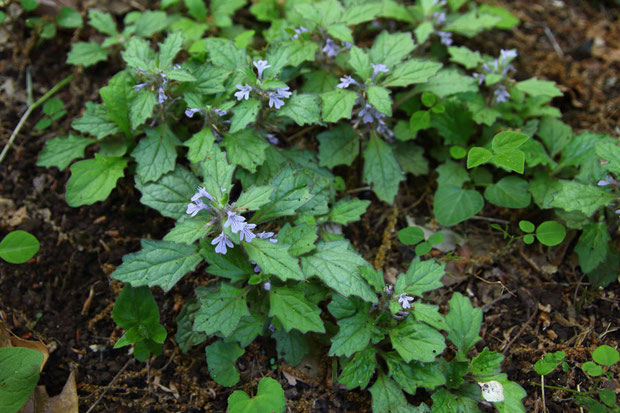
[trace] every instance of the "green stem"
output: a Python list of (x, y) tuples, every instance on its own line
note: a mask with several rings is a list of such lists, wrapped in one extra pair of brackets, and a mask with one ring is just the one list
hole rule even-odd
[(68, 76), (62, 80), (35, 102), (27, 108), (26, 112), (23, 114), (14, 130), (13, 131), (7, 143), (0, 154), (0, 164), (4, 159), (13, 142), (31, 113), (70, 82), (74, 76), (73, 74)]
[[(547, 388), (555, 390), (559, 390), (583, 395), (588, 395), (592, 393), (591, 391), (587, 391), (581, 392), (576, 390), (555, 386), (545, 384), (544, 387)], [(530, 384), (540, 386), (542, 387), (540, 383), (531, 380)]]

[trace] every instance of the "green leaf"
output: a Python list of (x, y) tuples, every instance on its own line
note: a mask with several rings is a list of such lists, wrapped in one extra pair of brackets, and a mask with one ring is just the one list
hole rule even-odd
[(247, 67), (247, 57), (245, 51), (237, 48), (232, 41), (215, 38), (207, 38), (205, 41), (205, 46), (209, 54), (209, 58), (214, 65), (223, 67), (231, 71), (239, 70)]
[(189, 91), (201, 94), (213, 94), (226, 91), (224, 84), (231, 72), (231, 71), (225, 68), (208, 65), (199, 65), (192, 73), (196, 80), (196, 81), (187, 86)]
[(370, 52), (370, 63), (381, 64), (391, 67), (399, 63), (413, 51), (414, 47), (414, 43), (411, 36), (411, 33), (389, 33), (384, 31), (376, 37)]
[(265, 159), (265, 149), (270, 145), (264, 139), (260, 137), (251, 129), (247, 129), (233, 134), (224, 134), (224, 139), (223, 143), (227, 150), (228, 157), (231, 163), (241, 166), (251, 172), (255, 172), (257, 167), (261, 165)]
[(70, 7), (63, 6), (60, 10), (60, 14), (56, 17), (56, 21), (59, 27), (70, 28), (80, 28), (83, 24), (83, 20), (81, 16), (77, 11)]
[(172, 64), (176, 55), (181, 51), (183, 44), (184, 39), (182, 33), (177, 31), (178, 32), (169, 33), (163, 43), (159, 43), (159, 67), (161, 70), (165, 70), (169, 68)]
[(422, 261), (417, 256), (411, 263), (406, 273), (399, 276), (396, 283), (394, 294), (399, 295), (405, 293), (411, 295), (416, 295), (421, 297), (423, 293), (429, 291), (442, 287), (441, 279), (444, 274), (444, 263), (438, 264), (432, 260), (426, 261)]
[(391, 111), (392, 100), (390, 97), (390, 91), (384, 88), (377, 86), (372, 86), (367, 89), (367, 94), (369, 103), (373, 105), (378, 111), (383, 113), (388, 116), (392, 116), (392, 109)]
[(298, 260), (289, 254), (289, 246), (281, 243), (273, 243), (269, 240), (256, 238), (249, 242), (242, 243), (244, 249), (248, 255), (249, 259), (257, 263), (265, 274), (271, 274), (275, 275), (284, 281), (288, 279), (302, 280), (305, 278), (299, 266)]
[(153, 110), (157, 104), (157, 100), (153, 92), (147, 89), (140, 91), (130, 105), (129, 116), (132, 129), (136, 129), (143, 124), (146, 120), (152, 116)]
[(72, 127), (80, 132), (87, 133), (100, 139), (119, 132), (119, 128), (117, 124), (109, 118), (107, 109), (104, 105), (91, 102), (86, 102), (86, 109), (82, 117), (77, 119), (72, 123)]
[(288, 252), (295, 257), (297, 257), (313, 250), (315, 247), (314, 243), (318, 237), (316, 225), (301, 224), (293, 227), (288, 223), (282, 227), (278, 233), (278, 242), (281, 243), (290, 245)]
[(110, 13), (98, 11), (100, 10), (90, 9), (88, 13), (89, 24), (103, 34), (110, 36), (116, 36), (118, 33), (115, 22)]
[(443, 28), (443, 30), (463, 35), (471, 38), (483, 31), (492, 28), (503, 19), (493, 15), (479, 12), (475, 10), (470, 11), (460, 15)]
[(562, 351), (557, 351), (555, 352), (546, 354), (543, 359), (537, 361), (534, 366), (536, 372), (540, 375), (544, 376), (550, 373), (563, 361), (565, 357), (565, 353)]
[(67, 56), (67, 64), (78, 65), (82, 65), (85, 67), (91, 66), (101, 61), (107, 60), (107, 51), (96, 42), (77, 42), (72, 44), (72, 47)]
[(398, 231), (397, 236), (400, 241), (405, 245), (414, 245), (425, 239), (425, 235), (423, 230), (419, 227), (408, 227), (402, 229)]
[(330, 169), (340, 164), (349, 165), (357, 158), (359, 151), (359, 136), (348, 123), (339, 123), (333, 128), (317, 135), (319, 142), (319, 162), (320, 166), (325, 166)]
[(137, 162), (136, 172), (140, 177), (142, 183), (146, 183), (157, 180), (163, 175), (174, 170), (177, 156), (176, 146), (180, 145), (180, 141), (176, 138), (170, 129), (166, 125), (153, 129), (146, 129), (147, 138), (142, 138), (137, 146), (134, 150), (131, 155)]
[(66, 187), (66, 200), (68, 205), (72, 207), (77, 207), (83, 205), (89, 205), (95, 202), (105, 200), (114, 188), (118, 179), (124, 176), (124, 170), (127, 164), (128, 160), (120, 157), (108, 157), (95, 154), (95, 158), (74, 163), (71, 167), (71, 176), (68, 181)]
[(519, 227), (523, 232), (530, 233), (534, 232), (535, 228), (534, 224), (532, 222), (524, 220), (520, 220), (522, 221), (519, 221)]
[(127, 71), (121, 71), (108, 82), (108, 85), (100, 89), (100, 94), (107, 110), (107, 117), (116, 123), (121, 131), (128, 137), (131, 137), (131, 128), (128, 114), (130, 102), (135, 98), (136, 94), (132, 86), (133, 80)]
[(395, 196), (398, 191), (399, 183), (405, 179), (405, 175), (401, 169), (395, 157), (391, 147), (375, 134), (373, 134), (366, 148), (363, 153), (364, 161), (364, 181), (372, 186), (375, 193), (379, 199), (389, 204), (393, 202)]
[(164, 30), (166, 27), (167, 21), (167, 14), (162, 11), (154, 11), (148, 10), (142, 13), (135, 22), (135, 34), (142, 37), (146, 38), (151, 37), (155, 33)]
[[(406, 392), (412, 395), (415, 395), (418, 385), (423, 383), (419, 383), (414, 378), (414, 369), (411, 364), (405, 363), (399, 355), (393, 351), (389, 353), (383, 353), (382, 357), (385, 361), (389, 370), (389, 376)], [(425, 382), (423, 387), (427, 387)]]
[(206, 339), (206, 335), (203, 333), (194, 331), (192, 327), (193, 325), (195, 313), (200, 306), (196, 299), (192, 299), (186, 302), (176, 319), (177, 330), (176, 337), (176, 341), (179, 347), (184, 354), (187, 354), (191, 347), (203, 343)]
[(192, 218), (177, 222), (174, 227), (162, 240), (189, 245), (193, 244), (197, 240), (205, 237), (210, 229), (206, 226), (204, 218)]
[(40, 247), (39, 242), (36, 237), (29, 233), (21, 230), (17, 230), (9, 233), (4, 237), (0, 243), (0, 258), (12, 264), (20, 264), (28, 261), (36, 254)]
[(282, 108), (278, 110), (278, 115), (287, 116), (295, 121), (300, 126), (308, 124), (313, 124), (320, 123), (321, 119), (321, 113), (318, 96), (309, 94), (297, 94), (295, 91)]
[(487, 186), (484, 192), (485, 199), (495, 205), (510, 208), (525, 208), (529, 206), (531, 202), (531, 195), (528, 188), (528, 182), (516, 176), (506, 176), (498, 181), (497, 183)]
[(125, 50), (121, 52), (122, 58), (127, 64), (127, 65), (136, 69), (147, 69), (155, 67), (155, 57), (154, 53), (150, 48), (149, 42), (137, 36), (132, 36), (127, 43)]
[(414, 31), (416, 37), (417, 43), (421, 45), (421, 44), (425, 43), (428, 38), (435, 32), (432, 21), (424, 21), (417, 26)]
[(0, 349), (0, 379), (0, 408), (3, 412), (10, 413), (17, 413), (28, 400), (35, 389), (39, 379), (40, 369), (44, 359), (43, 353), (26, 347), (5, 347)]
[(542, 81), (535, 78), (530, 78), (530, 79), (516, 83), (516, 87), (517, 89), (534, 97), (542, 96), (551, 98), (555, 97), (562, 96), (562, 92), (555, 86), (555, 82), (549, 81)]
[(461, 74), (458, 70), (452, 68), (438, 71), (437, 73), (426, 82), (417, 86), (414, 90), (422, 92), (425, 91), (430, 92), (442, 98), (458, 93), (473, 92), (478, 92), (478, 86), (475, 78)]
[(211, 378), (220, 385), (227, 387), (231, 387), (238, 383), (240, 376), (236, 366), (236, 360), (246, 352), (236, 343), (226, 343), (219, 340), (205, 348), (207, 364)]
[(438, 187), (435, 195), (433, 207), (433, 212), (436, 218), (441, 225), (450, 226), (455, 225), (477, 214), (484, 207), (484, 199), (476, 190), (465, 190), (453, 185), (443, 185)]
[(466, 182), (470, 181), (469, 175), (467, 172), (460, 164), (450, 160), (436, 168), (439, 175), (437, 179), (437, 183), (439, 187), (447, 185), (452, 185), (460, 187)]
[(476, 342), (480, 340), (479, 334), (482, 321), (482, 310), (478, 308), (473, 308), (471, 302), (457, 291), (449, 302), (450, 309), (446, 317), (446, 321), (449, 327), (448, 339), (457, 346), (458, 352), (457, 358), (463, 359)]
[(339, 331), (331, 340), (332, 344), (329, 351), (329, 356), (344, 356), (349, 357), (353, 354), (364, 349), (370, 341), (373, 332), (374, 326), (369, 319), (369, 315), (359, 312), (354, 315), (354, 316), (338, 320)]
[(193, 174), (181, 166), (177, 166), (175, 170), (163, 176), (157, 181), (144, 184), (141, 182), (138, 176), (136, 176), (136, 186), (142, 194), (140, 201), (141, 203), (158, 211), (164, 216), (176, 219), (186, 216), (185, 212), (190, 199), (194, 194), (199, 183)]
[(573, 135), (572, 130), (570, 126), (555, 118), (551, 117), (543, 117), (540, 123), (538, 131), (536, 133), (538, 137), (542, 140), (552, 157), (553, 157), (565, 148), (568, 143), (570, 142)]
[(494, 136), (491, 143), (493, 152), (497, 153), (511, 149), (515, 149), (519, 147), (523, 144), (530, 139), (528, 135), (521, 133), (509, 131), (504, 131), (499, 133)]
[(295, 173), (290, 167), (284, 167), (275, 177), (270, 180), (275, 189), (271, 197), (271, 203), (267, 204), (261, 208), (253, 219), (258, 223), (278, 217), (282, 216), (293, 215), (296, 210), (308, 202), (311, 196), (306, 183), (301, 181), (300, 175)]
[(588, 362), (583, 363), (581, 367), (584, 372), (590, 376), (595, 377), (601, 376), (603, 373), (603, 368), (599, 365), (591, 361), (586, 361)]
[(201, 306), (195, 316), (194, 326), (194, 330), (204, 332), (209, 335), (219, 332), (225, 337), (231, 335), (238, 325), (242, 317), (250, 315), (247, 305), (243, 289), (236, 288), (227, 283), (221, 283), (220, 289), (201, 298)]
[(608, 163), (604, 165), (604, 168), (620, 177), (620, 148), (615, 142), (607, 141), (600, 141), (596, 142), (594, 146), (596, 155), (601, 158), (608, 162)]
[[(462, 394), (451, 393), (446, 388), (441, 388), (434, 392), (431, 397), (433, 401), (433, 413), (460, 413), (481, 412), (478, 408), (478, 402), (475, 400)], [(476, 386), (474, 383), (472, 386)]]
[(464, 46), (462, 47), (448, 47), (448, 51), (450, 55), (450, 61), (461, 64), (467, 69), (473, 69), (477, 68), (479, 64), (483, 62), (482, 58), (479, 51), (473, 51)]
[(129, 283), (134, 287), (143, 286), (160, 286), (164, 291), (168, 291), (186, 274), (194, 270), (197, 265), (202, 261), (196, 246), (191, 246), (165, 241), (158, 241), (143, 239), (141, 243), (142, 249), (136, 253), (128, 254), (123, 257), (123, 263), (110, 275), (114, 279)]
[(184, 0), (185, 5), (188, 10), (188, 14), (198, 21), (203, 21), (206, 19), (208, 11), (206, 6), (204, 0)]
[(409, 362), (413, 360), (424, 362), (432, 362), (442, 353), (446, 346), (442, 334), (435, 329), (423, 323), (415, 321), (409, 316), (407, 319), (396, 327), (391, 329), (389, 333), (392, 345), (405, 362)]
[(515, 16), (511, 12), (505, 8), (500, 6), (492, 6), (488, 4), (484, 4), (480, 6), (479, 11), (486, 14), (490, 14), (501, 17), (503, 19), (494, 26), (500, 29), (509, 30), (519, 25), (521, 21)]
[(252, 211), (258, 210), (262, 206), (270, 201), (270, 198), (274, 190), (274, 186), (252, 186), (241, 194), (236, 202), (236, 207), (242, 209), (246, 209)]
[(240, 346), (245, 348), (251, 343), (252, 343), (257, 336), (262, 333), (267, 319), (265, 316), (253, 313), (249, 313), (251, 315), (242, 317), (233, 333), (227, 337), (224, 341), (228, 343), (231, 342), (238, 342)]
[(217, 145), (213, 145), (209, 154), (205, 160), (201, 163), (204, 179), (204, 187), (207, 192), (212, 195), (215, 200), (223, 205), (223, 200), (227, 198), (232, 186), (232, 177), (236, 166), (229, 164), (225, 152), (221, 150)]
[(365, 213), (371, 202), (367, 200), (353, 199), (340, 199), (333, 207), (329, 214), (328, 219), (331, 222), (337, 223), (342, 225), (346, 225), (352, 222), (359, 221), (361, 216)]
[(188, 160), (193, 163), (198, 163), (205, 160), (213, 145), (215, 138), (210, 127), (205, 127), (195, 134), (188, 140), (183, 143), (183, 145), (189, 148), (187, 155)]
[(264, 412), (281, 413), (285, 411), (286, 403), (284, 392), (280, 384), (275, 380), (269, 377), (263, 377), (259, 383), (257, 393), (255, 397), (251, 398), (242, 390), (236, 390), (228, 397), (228, 409), (229, 413), (245, 413)]
[(541, 244), (548, 246), (554, 246), (560, 244), (564, 239), (566, 234), (566, 230), (563, 225), (555, 221), (546, 221), (540, 224), (536, 230), (536, 237)]
[(355, 4), (348, 7), (345, 11), (342, 17), (342, 22), (348, 26), (353, 25), (357, 25), (361, 23), (370, 21), (375, 19), (375, 18), (382, 10), (382, 6), (381, 2), (369, 2), (365, 3)]
[(41, 166), (49, 168), (54, 167), (58, 167), (58, 169), (63, 170), (75, 159), (83, 157), (85, 148), (96, 141), (94, 139), (86, 138), (71, 133), (68, 137), (60, 137), (54, 138), (46, 142), (44, 149), (40, 152), (37, 166)]
[(326, 30), (329, 35), (343, 42), (354, 43), (351, 29), (347, 25), (343, 24), (334, 24), (329, 26)]
[(368, 384), (375, 371), (377, 362), (376, 361), (375, 350), (371, 347), (367, 347), (366, 349), (355, 354), (351, 360), (346, 363), (338, 379), (339, 382), (344, 385), (347, 389), (351, 390), (357, 387), (364, 389)]
[(318, 276), (326, 285), (344, 296), (356, 295), (369, 302), (376, 303), (377, 299), (376, 295), (360, 274), (359, 267), (367, 265), (366, 261), (358, 254), (349, 249), (349, 242), (344, 241), (335, 241), (319, 242), (315, 251), (310, 255), (305, 256), (301, 258), (303, 270), (307, 277)]
[(424, 304), (419, 302), (412, 305), (412, 312), (416, 320), (425, 323), (434, 328), (438, 330), (448, 330), (448, 326), (443, 316), (439, 312), (439, 306)]
[(419, 60), (415, 59), (410, 59), (396, 66), (392, 72), (388, 74), (385, 80), (381, 84), (385, 87), (402, 87), (414, 84), (426, 83), (430, 78), (436, 74), (442, 66), (442, 64), (437, 62)]
[(276, 350), (279, 358), (283, 358), (290, 366), (296, 366), (300, 364), (305, 356), (309, 353), (310, 349), (308, 344), (303, 334), (296, 330), (292, 330), (288, 332), (278, 329), (271, 335), (276, 341)]
[(489, 161), (492, 157), (492, 153), (486, 149), (479, 147), (474, 147), (469, 150), (467, 157), (467, 167), (468, 169), (476, 167), (485, 163)]
[(306, 61), (314, 61), (318, 47), (318, 46), (315, 42), (311, 42), (305, 41), (302, 38), (283, 43), (283, 47), (285, 47), (288, 51), (288, 64), (292, 66), (298, 66), (302, 63)]
[(585, 226), (576, 246), (575, 249), (579, 257), (579, 263), (581, 268), (584, 273), (588, 273), (595, 269), (600, 263), (604, 262), (607, 256), (608, 250), (607, 244), (611, 239), (608, 232), (608, 229), (605, 223), (593, 223)]
[(392, 380), (383, 374), (380, 374), (375, 382), (369, 389), (372, 396), (372, 409), (373, 413), (411, 412), (414, 410), (406, 409), (408, 405), (406, 398), (397, 384)]
[(604, 190), (592, 185), (588, 185), (572, 181), (561, 180), (559, 188), (554, 194), (551, 202), (551, 206), (561, 208), (567, 211), (579, 211), (588, 216), (592, 216), (597, 210), (608, 205), (612, 204), (615, 199), (614, 195)]
[(232, 133), (242, 130), (249, 124), (255, 122), (256, 118), (261, 106), (259, 101), (253, 98), (251, 99), (243, 101), (232, 109), (233, 115), (229, 132)]
[(229, 278), (233, 284), (239, 281), (246, 281), (250, 276), (254, 274), (253, 269), (246, 256), (241, 249), (237, 248), (229, 249), (226, 254), (215, 253), (215, 247), (206, 240), (200, 242), (200, 253), (209, 265), (205, 271), (209, 274), (215, 275), (221, 277)]
[(525, 154), (521, 150), (515, 149), (508, 149), (501, 152), (495, 153), (492, 159), (492, 161), (495, 165), (506, 168), (510, 171), (514, 171), (522, 174), (524, 172), (525, 158)]
[(472, 359), (468, 370), (475, 376), (491, 376), (500, 373), (501, 369), (501, 364), (504, 359), (504, 355), (490, 350), (486, 346), (482, 352)]
[(352, 67), (354, 71), (362, 80), (366, 80), (370, 78), (372, 72), (372, 68), (370, 65), (370, 59), (367, 53), (360, 48), (356, 46), (352, 46), (350, 50), (350, 55), (348, 63)]
[(608, 345), (601, 345), (596, 348), (593, 352), (592, 357), (594, 361), (604, 366), (611, 367), (620, 361), (620, 354), (617, 350), (612, 347)]
[(34, 10), (38, 7), (39, 3), (38, 1), (34, 0), (21, 0), (20, 3), (23, 9), (29, 12)]
[(117, 348), (146, 339), (152, 339), (162, 344), (167, 334), (165, 328), (159, 324), (160, 316), (157, 304), (151, 292), (147, 287), (133, 288), (127, 283), (116, 300), (113, 310), (113, 319), (118, 326), (127, 331), (125, 335), (118, 341), (114, 347)]
[(352, 109), (356, 102), (357, 98), (357, 94), (354, 92), (342, 89), (338, 89), (331, 91), (320, 94), (322, 102), (321, 106), (323, 115), (323, 120), (326, 122), (335, 122), (342, 118), (349, 119), (351, 118)]
[(321, 310), (317, 307), (312, 305), (304, 296), (303, 292), (286, 288), (277, 288), (273, 287), (269, 292), (270, 303), (269, 316), (276, 317), (287, 332), (294, 328), (303, 333), (311, 331), (322, 333), (326, 331), (320, 316)]

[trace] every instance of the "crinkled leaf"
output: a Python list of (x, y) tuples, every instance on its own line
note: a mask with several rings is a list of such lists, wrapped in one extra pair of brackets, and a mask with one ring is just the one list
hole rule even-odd
[(395, 294), (399, 295), (404, 293), (421, 297), (423, 293), (429, 291), (442, 287), (441, 278), (443, 278), (445, 263), (437, 264), (432, 260), (422, 261), (417, 256), (411, 263), (406, 273), (399, 276), (395, 286)]
[(318, 307), (314, 306), (304, 297), (303, 292), (285, 288), (273, 288), (269, 291), (270, 303), (269, 316), (277, 317), (287, 332), (292, 329), (296, 329), (303, 333), (310, 331), (321, 332), (325, 332), (325, 328), (320, 317), (321, 310)]
[(86, 102), (86, 109), (82, 117), (77, 119), (72, 123), (72, 127), (80, 132), (87, 133), (99, 139), (118, 133), (120, 129), (116, 123), (109, 118), (107, 108), (102, 104), (96, 104), (92, 102)]
[(370, 57), (371, 63), (379, 64), (383, 64), (390, 67), (402, 61), (414, 48), (414, 43), (410, 33), (391, 33), (384, 31), (378, 36), (377, 36), (370, 51)]
[(210, 127), (206, 127), (196, 133), (188, 140), (183, 143), (184, 146), (188, 147), (187, 159), (194, 164), (205, 160), (213, 145), (215, 138)]
[(321, 109), (322, 107), (323, 119), (326, 122), (335, 122), (342, 118), (350, 119), (351, 117), (352, 109), (356, 102), (357, 98), (357, 94), (354, 92), (342, 89), (338, 89), (331, 91), (320, 94), (322, 102)]
[(287, 100), (285, 105), (280, 109), (278, 111), (278, 115), (287, 116), (294, 120), (298, 125), (302, 126), (306, 124), (310, 124), (319, 123), (321, 120), (321, 112), (319, 104), (319, 100), (316, 95), (306, 94), (299, 94), (295, 93)]
[(357, 387), (364, 389), (368, 384), (375, 371), (377, 362), (376, 361), (375, 350), (371, 347), (367, 347), (366, 349), (360, 352), (356, 353), (350, 361), (346, 362), (338, 379), (339, 382), (351, 390)]
[(39, 158), (37, 162), (37, 166), (43, 166), (48, 168), (56, 166), (62, 171), (75, 159), (83, 157), (85, 148), (96, 141), (94, 139), (86, 138), (71, 133), (68, 137), (60, 137), (54, 138), (46, 142), (44, 149), (39, 154)]
[(592, 185), (588, 185), (573, 181), (561, 180), (559, 188), (554, 194), (551, 202), (551, 206), (561, 208), (567, 211), (579, 211), (588, 216), (592, 216), (598, 209), (606, 206), (612, 204), (616, 197), (611, 193)]
[(330, 168), (342, 164), (347, 165), (351, 165), (359, 153), (359, 147), (360, 141), (358, 135), (348, 123), (340, 123), (330, 130), (321, 133), (316, 137), (319, 141), (319, 154), (318, 154), (320, 165)]
[(415, 360), (425, 362), (432, 362), (442, 353), (446, 346), (442, 334), (435, 329), (425, 324), (414, 321), (410, 316), (405, 321), (390, 330), (389, 335), (393, 346), (406, 363)]
[(395, 157), (391, 147), (385, 142), (374, 134), (371, 138), (366, 148), (363, 153), (364, 159), (364, 181), (371, 185), (375, 193), (379, 199), (391, 205), (398, 190), (399, 183), (405, 179), (405, 175), (401, 169)]
[(433, 209), (433, 213), (440, 224), (448, 226), (455, 225), (477, 214), (484, 207), (484, 199), (476, 190), (465, 190), (453, 185), (443, 185), (438, 188), (435, 194)]
[(279, 242), (274, 243), (269, 240), (256, 238), (249, 242), (244, 242), (243, 246), (249, 258), (257, 263), (265, 274), (271, 274), (275, 275), (284, 281), (288, 279), (303, 280), (304, 276), (299, 266), (299, 261), (288, 252), (290, 246)]
[(253, 99), (244, 100), (232, 109), (233, 115), (231, 122), (229, 133), (233, 133), (242, 130), (249, 124), (255, 122), (258, 113), (260, 109), (260, 103), (258, 100), (251, 98)]
[(108, 157), (95, 154), (95, 158), (81, 161), (74, 163), (71, 167), (71, 176), (68, 181), (66, 187), (66, 198), (67, 204), (73, 207), (84, 205), (89, 205), (95, 202), (103, 200), (107, 198), (116, 185), (118, 179), (124, 176), (124, 170), (128, 161), (126, 158), (116, 157)]
[(85, 67), (91, 66), (101, 61), (105, 61), (107, 58), (107, 50), (94, 41), (92, 42), (81, 42), (73, 43), (70, 51), (67, 56), (67, 64), (76, 65), (81, 65)]
[(457, 346), (459, 358), (465, 357), (474, 344), (481, 339), (479, 335), (482, 321), (482, 313), (481, 309), (473, 307), (469, 299), (468, 299), (456, 291), (449, 302), (450, 308), (446, 318), (449, 328), (448, 339)]
[(219, 332), (225, 337), (230, 335), (236, 328), (241, 318), (250, 315), (247, 305), (243, 289), (236, 288), (227, 283), (222, 283), (219, 290), (201, 298), (201, 306), (195, 316), (194, 326), (194, 330), (204, 332), (209, 335)]
[(136, 172), (140, 177), (142, 183), (158, 180), (162, 175), (174, 170), (177, 156), (176, 147), (181, 143), (167, 126), (163, 126), (155, 129), (147, 129), (146, 132), (147, 137), (141, 139), (131, 155), (137, 162)]
[(339, 331), (331, 340), (332, 344), (329, 351), (329, 356), (344, 356), (349, 357), (353, 354), (364, 349), (370, 341), (374, 327), (369, 319), (369, 315), (359, 312), (354, 315), (354, 316), (338, 320)]
[(145, 205), (155, 209), (163, 215), (167, 217), (178, 219), (186, 215), (185, 212), (190, 199), (194, 194), (199, 183), (193, 174), (181, 166), (177, 166), (175, 170), (161, 177), (158, 181), (144, 184), (137, 175), (136, 177), (136, 186), (142, 194), (140, 202)]
[(237, 343), (226, 343), (219, 340), (205, 348), (207, 364), (211, 378), (217, 383), (223, 386), (230, 387), (236, 385), (240, 378), (239, 372), (236, 367), (236, 360), (245, 352)]
[(371, 202), (367, 200), (353, 199), (340, 199), (333, 207), (328, 216), (328, 221), (344, 225), (346, 225), (352, 222), (359, 221), (361, 216), (365, 213)]
[(388, 74), (385, 80), (381, 84), (385, 87), (402, 87), (426, 82), (439, 71), (443, 64), (436, 62), (419, 60), (415, 59), (410, 59), (396, 66), (392, 72)]
[(608, 253), (608, 244), (611, 239), (607, 227), (605, 223), (592, 223), (585, 226), (576, 246), (575, 249), (579, 257), (579, 263), (581, 268), (584, 273), (588, 273), (595, 269), (599, 264), (605, 261)]
[(224, 146), (226, 147), (228, 156), (231, 163), (241, 166), (251, 172), (255, 172), (257, 167), (261, 165), (265, 160), (265, 150), (269, 145), (264, 139), (260, 137), (251, 129), (247, 129), (233, 134), (224, 134)]
[(144, 89), (140, 91), (132, 102), (130, 106), (129, 116), (132, 129), (135, 129), (142, 125), (146, 120), (152, 116), (153, 110), (157, 104), (157, 100), (154, 93), (148, 89)]

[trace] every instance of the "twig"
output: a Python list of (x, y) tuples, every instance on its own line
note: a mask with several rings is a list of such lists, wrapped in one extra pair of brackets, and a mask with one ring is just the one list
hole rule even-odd
[(555, 37), (549, 28), (550, 27), (544, 26), (544, 31), (552, 46), (554, 50), (559, 57), (562, 58), (564, 57), (564, 54), (560, 46), (556, 40)]
[(538, 307), (534, 307), (534, 311), (527, 321), (526, 322), (517, 333), (506, 346), (503, 352), (504, 356), (506, 354), (508, 350), (517, 338), (522, 334), (525, 329), (538, 313)]
[(545, 394), (545, 390), (544, 375), (541, 375), (541, 389), (543, 408), (543, 413), (545, 413), (547, 412), (546, 405)]
[[(496, 303), (511, 297), (511, 296), (515, 294), (509, 293), (503, 295), (484, 305), (483, 305), (481, 309), (483, 313), (487, 312), (490, 308), (494, 306)], [(501, 286), (505, 288), (503, 285)]]
[(62, 80), (35, 102), (27, 108), (26, 112), (22, 116), (19, 121), (17, 125), (13, 131), (7, 143), (0, 154), (0, 164), (3, 161), (10, 147), (12, 146), (13, 142), (31, 113), (66, 85), (73, 79), (74, 75), (73, 74), (68, 76)]
[(101, 400), (107, 392), (108, 390), (111, 386), (120, 376), (131, 363), (133, 363), (134, 359), (135, 358), (130, 358), (125, 364), (119, 371), (111, 381), (104, 389), (102, 393), (94, 403), (86, 412), (86, 413), (90, 413)]
[(509, 224), (511, 222), (507, 220), (506, 220), (488, 217), (480, 216), (475, 215), (467, 219), (476, 220), (480, 220), (505, 224)]

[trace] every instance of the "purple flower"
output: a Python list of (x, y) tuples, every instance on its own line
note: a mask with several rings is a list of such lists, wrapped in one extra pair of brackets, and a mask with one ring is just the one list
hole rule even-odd
[(599, 180), (597, 184), (599, 186), (604, 186), (611, 185), (620, 186), (620, 183), (610, 176), (608, 174), (603, 180)]
[(268, 92), (269, 98), (269, 107), (274, 107), (278, 109), (286, 103), (280, 98), (289, 98), (293, 92), (288, 91), (289, 87), (287, 86), (283, 88), (279, 88), (272, 92), (272, 91)]
[(432, 15), (435, 19), (435, 24), (437, 25), (441, 25), (445, 23), (446, 17), (446, 13), (442, 12), (437, 12), (432, 14)]
[(244, 236), (246, 241), (247, 242), (251, 242), (256, 236), (251, 230), (255, 228), (257, 224), (245, 224), (239, 233), (240, 237), (240, 241), (243, 241)]
[(271, 133), (267, 133), (266, 132), (265, 137), (268, 141), (270, 144), (274, 145), (274, 146), (279, 144), (279, 141), (275, 134)]
[(173, 67), (173, 69), (177, 70), (181, 69), (181, 65), (179, 64), (174, 64)]
[(482, 68), (485, 72), (490, 73), (491, 71), (491, 70), (488, 65), (489, 64), (485, 63), (482, 66)]
[(297, 39), (298, 38), (300, 34), (309, 32), (310, 31), (306, 28), (302, 26), (298, 27), (300, 28), (294, 29), (295, 34), (296, 33), (293, 37), (293, 39)]
[(437, 5), (438, 4), (442, 5), (440, 6), (445, 6), (447, 3), (447, 1), (445, 0), (433, 0), (432, 5), (433, 6)]
[(207, 198), (208, 200), (212, 201), (214, 200), (212, 196), (202, 187), (198, 187), (196, 193), (192, 196), (191, 200), (194, 202), (198, 201), (201, 197)]
[(410, 303), (414, 301), (414, 297), (411, 297), (409, 296), (405, 293), (404, 293), (399, 296), (398, 301), (401, 305), (403, 309), (406, 309), (411, 308), (411, 304)]
[(450, 46), (453, 42), (452, 37), (452, 33), (448, 32), (438, 31), (437, 33), (439, 36), (442, 44), (446, 46)]
[(512, 59), (516, 57), (517, 57), (517, 52), (515, 49), (509, 50), (501, 49), (500, 53), (500, 57), (501, 65), (503, 66), (506, 64), (508, 59)]
[(203, 109), (199, 108), (187, 108), (185, 112), (185, 115), (190, 118), (192, 118), (195, 113), (203, 111)]
[(258, 234), (256, 234), (256, 236), (257, 238), (262, 239), (267, 239), (271, 242), (273, 243), (277, 243), (277, 239), (274, 238), (274, 233), (272, 232), (262, 232)]
[(142, 83), (138, 84), (133, 86), (133, 87), (136, 92), (139, 92), (143, 87), (147, 85), (147, 83)]
[(271, 67), (271, 65), (269, 65), (267, 60), (257, 60), (259, 61), (254, 61), (253, 64), (256, 68), (258, 73), (258, 79), (262, 81), (262, 75), (264, 70)]
[(499, 104), (499, 103), (506, 102), (510, 98), (510, 94), (507, 90), (505, 86), (501, 85), (500, 85), (494, 90), (495, 102)]
[(346, 88), (352, 84), (358, 85), (358, 82), (355, 80), (349, 75), (345, 75), (345, 76), (340, 78), (341, 83), (340, 83), (336, 86), (339, 88)]
[(224, 225), (225, 229), (230, 226), (233, 233), (237, 233), (242, 230), (245, 226), (245, 219), (243, 216), (239, 215), (234, 212), (230, 211), (225, 211), (228, 217)]
[(371, 123), (374, 121), (373, 114), (373, 110), (375, 110), (373, 106), (369, 104), (367, 104), (358, 112), (358, 117), (361, 118), (364, 123)]
[(328, 38), (326, 41), (326, 44), (322, 50), (323, 52), (327, 54), (328, 57), (333, 57), (337, 56), (340, 51), (340, 47), (336, 45), (332, 39)]
[(212, 240), (211, 245), (216, 245), (215, 250), (216, 253), (222, 254), (226, 254), (227, 252), (227, 247), (229, 248), (233, 248), (233, 244), (229, 238), (223, 233), (225, 232), (221, 232), (219, 236)]
[(248, 100), (249, 98), (249, 94), (253, 89), (252, 87), (247, 84), (243, 86), (239, 84), (235, 86), (239, 91), (234, 93), (234, 95), (237, 99), (239, 101), (243, 99)]
[(480, 73), (476, 73), (476, 72), (471, 75), (475, 78), (478, 79), (478, 84), (480, 85), (484, 82), (485, 78), (485, 75)]
[(389, 72), (389, 70), (386, 65), (382, 64), (377, 64), (371, 63), (373, 70), (372, 80), (374, 81), (377, 75), (381, 72), (385, 73)]
[(392, 294), (392, 290), (390, 285), (386, 285), (384, 288), (384, 292), (391, 296)]
[(166, 99), (167, 101), (167, 95), (166, 95), (164, 90), (163, 87), (159, 87), (158, 92), (158, 101), (161, 105)]
[(193, 203), (190, 203), (187, 205), (186, 214), (192, 215), (190, 216), (194, 217), (201, 210), (209, 210), (209, 207), (200, 200), (196, 199)]
[(271, 286), (270, 282), (265, 282), (265, 285), (264, 283), (263, 287), (265, 291), (270, 291), (271, 287)]
[(213, 109), (210, 111), (221, 117), (227, 114), (227, 112), (228, 111), (219, 109), (215, 108), (217, 109)]
[(271, 332), (275, 332), (275, 327), (271, 322), (269, 326), (268, 327), (268, 328)]

